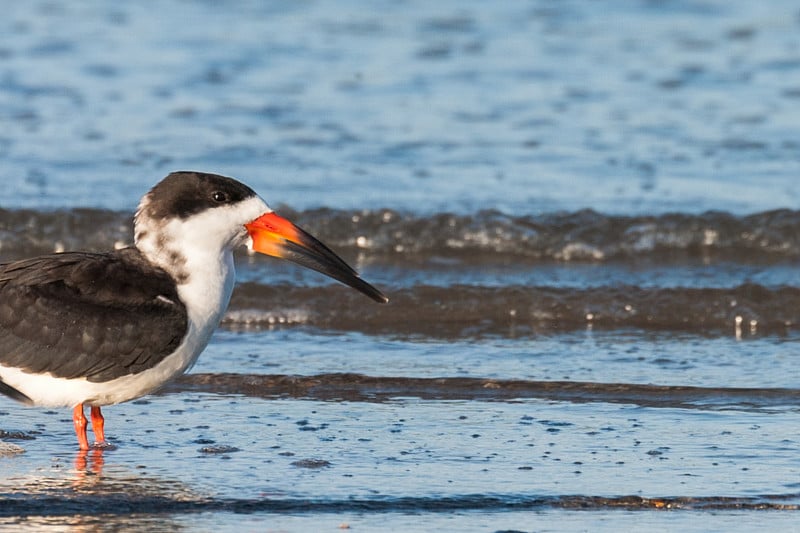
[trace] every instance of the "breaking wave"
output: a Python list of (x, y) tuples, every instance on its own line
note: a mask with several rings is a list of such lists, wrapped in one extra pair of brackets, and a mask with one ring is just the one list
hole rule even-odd
[[(744, 261), (767, 257), (800, 258), (800, 211), (784, 209), (740, 216), (724, 212), (709, 212), (701, 214), (667, 214), (655, 216), (610, 216), (590, 210), (520, 216), (514, 216), (491, 210), (464, 215), (445, 213), (418, 215), (387, 210), (351, 211), (324, 208), (300, 212), (285, 208), (279, 210), (337, 250), (347, 254), (361, 253), (387, 260), (398, 258), (456, 257), (465, 260), (520, 261), (603, 261), (679, 254), (693, 256), (719, 255)], [(4, 259), (71, 249), (106, 249), (132, 242), (131, 214), (105, 210), (77, 209), (62, 211), (0, 210), (0, 253)]]
[[(347, 258), (375, 266), (379, 283), (391, 297), (390, 305), (365, 307), (362, 295), (331, 285), (313, 285), (290, 278), (250, 273), (238, 287), (223, 324), (232, 329), (301, 326), (372, 333), (445, 337), (481, 335), (517, 336), (590, 327), (729, 332), (739, 335), (785, 333), (800, 324), (800, 288), (794, 286), (794, 260), (800, 256), (800, 211), (780, 210), (741, 216), (720, 212), (650, 216), (609, 216), (589, 210), (513, 217), (493, 210), (467, 215), (448, 214), (418, 215), (385, 210), (359, 211), (320, 209), (300, 212), (282, 211)], [(131, 243), (130, 213), (78, 208), (64, 211), (0, 210), (0, 260), (11, 260), (36, 254), (75, 249), (104, 250)], [(548, 263), (599, 264), (611, 272), (622, 263), (651, 273), (647, 279), (631, 279), (624, 268), (597, 286), (587, 280), (568, 287), (526, 274), (542, 269), (525, 266)], [(733, 266), (733, 275), (713, 271), (697, 277), (687, 265), (704, 265), (720, 257)], [(677, 265), (682, 277), (675, 282), (658, 285), (665, 264)], [(431, 283), (429, 273), (419, 274), (431, 266), (453, 273), (442, 282)], [(265, 262), (244, 268), (273, 270), (274, 263)], [(510, 265), (524, 273), (507, 276), (502, 269)], [(597, 279), (597, 271), (580, 274), (584, 280)], [(488, 281), (484, 273), (493, 268), (501, 270)], [(771, 278), (758, 277), (765, 269), (775, 272)], [(746, 274), (738, 272), (739, 265), (752, 265)]]

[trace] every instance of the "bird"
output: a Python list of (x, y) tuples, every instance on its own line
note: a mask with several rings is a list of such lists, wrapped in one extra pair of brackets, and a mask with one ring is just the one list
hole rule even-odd
[(85, 406), (89, 406), (95, 448), (113, 446), (106, 441), (101, 407), (128, 401), (151, 393), (192, 367), (220, 322), (229, 303), (235, 282), (234, 249), (244, 245), (261, 254), (282, 258), (317, 271), (350, 286), (380, 304), (389, 300), (316, 237), (274, 212), (254, 190), (233, 178), (196, 171), (171, 172), (143, 196), (134, 217), (134, 245), (107, 252), (60, 252), (0, 264), (0, 393), (30, 406), (73, 407), (73, 423), (80, 450), (89, 450)]

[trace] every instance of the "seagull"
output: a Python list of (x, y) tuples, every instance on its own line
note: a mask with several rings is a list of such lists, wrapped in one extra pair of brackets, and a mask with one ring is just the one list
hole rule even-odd
[(57, 253), (0, 264), (0, 393), (31, 406), (73, 407), (73, 422), (80, 450), (89, 450), (85, 406), (89, 406), (96, 448), (107, 447), (101, 407), (145, 396), (190, 369), (208, 343), (228, 305), (235, 284), (234, 249), (243, 245), (263, 254), (283, 258), (332, 277), (382, 304), (389, 300), (318, 239), (274, 212), (251, 188), (234, 179), (214, 174), (183, 171), (171, 173), (143, 196), (134, 218), (134, 246), (103, 253), (83, 252)]

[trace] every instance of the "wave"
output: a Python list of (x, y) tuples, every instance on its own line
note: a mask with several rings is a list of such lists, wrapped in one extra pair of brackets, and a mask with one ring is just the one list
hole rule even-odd
[(359, 331), (372, 334), (409, 335), (455, 338), (489, 335), (513, 337), (590, 328), (607, 329), (625, 328), (695, 332), (726, 332), (737, 335), (788, 334), (800, 323), (800, 288), (787, 286), (772, 288), (757, 284), (745, 284), (731, 288), (646, 288), (634, 286), (575, 288), (514, 286), (492, 287), (458, 285), (443, 287), (420, 285), (391, 291), (388, 305), (372, 305), (359, 294), (336, 286), (306, 287), (244, 283), (238, 286), (223, 321), (224, 326), (233, 329), (258, 329), (301, 325), (324, 329)]
[[(322, 401), (381, 402), (402, 398), (446, 401), (453, 400), (498, 401), (533, 399), (579, 403), (597, 402), (631, 404), (646, 407), (713, 410), (726, 409), (765, 409), (783, 406), (797, 406), (800, 401), (800, 390), (780, 388), (731, 388), (566, 381), (511, 380), (459, 377), (421, 378), (373, 376), (348, 373), (320, 374), (308, 376), (290, 375), (265, 375), (222, 373), (199, 373), (181, 376), (166, 386), (160, 394), (182, 393), (186, 392), (237, 395), (269, 399), (288, 398)], [(538, 422), (547, 424), (546, 419)]]
[[(240, 261), (244, 282), (238, 285), (223, 325), (233, 329), (303, 326), (391, 335), (427, 335), (442, 338), (488, 335), (512, 337), (585, 328), (619, 328), (732, 333), (738, 335), (785, 334), (800, 324), (800, 290), (795, 285), (795, 261), (800, 255), (800, 211), (780, 210), (741, 216), (720, 212), (650, 216), (610, 216), (588, 210), (513, 217), (494, 210), (464, 215), (441, 213), (422, 215), (383, 210), (367, 211), (320, 209), (298, 212), (285, 208), (281, 210), (350, 260), (370, 269), (368, 278), (386, 290), (392, 300), (387, 306), (366, 306), (362, 296), (334, 285), (323, 285), (292, 270), (281, 270), (272, 262)], [(0, 262), (52, 251), (79, 249), (101, 250), (128, 245), (132, 241), (130, 213), (90, 209), (48, 211), (0, 209)], [(545, 268), (546, 261), (582, 263), (588, 266), (568, 269), (558, 265)], [(725, 262), (709, 263), (708, 259), (725, 258)]]
[[(359, 211), (322, 208), (299, 212), (284, 208), (278, 210), (342, 253), (366, 255), (386, 261), (407, 258), (447, 257), (489, 261), (611, 261), (679, 254), (694, 257), (726, 257), (746, 262), (768, 258), (800, 258), (800, 211), (784, 209), (741, 216), (723, 212), (710, 212), (699, 214), (666, 214), (655, 216), (628, 216), (606, 215), (590, 210), (519, 216), (514, 216), (491, 210), (468, 214), (437, 213), (428, 215), (402, 213), (386, 209)], [(131, 213), (92, 209), (48, 211), (0, 209), (0, 254), (10, 259), (54, 251), (82, 249), (103, 250), (132, 242)]]
[(83, 517), (83, 521), (94, 522), (93, 517), (106, 517), (140, 515), (147, 517), (195, 513), (221, 512), (232, 513), (282, 513), (305, 514), (334, 513), (449, 513), (463, 511), (529, 511), (553, 509), (576, 510), (647, 510), (651, 509), (696, 510), (771, 510), (800, 511), (800, 494), (763, 495), (747, 497), (711, 496), (679, 496), (663, 497), (574, 495), (472, 494), (448, 496), (422, 496), (331, 499), (287, 498), (205, 498), (183, 499), (173, 498), (166, 494), (147, 495), (138, 490), (124, 493), (102, 494), (97, 492), (77, 493), (71, 487), (53, 491), (47, 495), (24, 493), (24, 497), (0, 494), (0, 517)]

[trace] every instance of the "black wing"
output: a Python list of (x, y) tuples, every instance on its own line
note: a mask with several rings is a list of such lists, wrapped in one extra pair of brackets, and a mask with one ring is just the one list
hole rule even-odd
[(35, 373), (47, 373), (64, 378), (86, 377), (90, 381), (101, 382), (140, 372), (156, 365), (177, 348), (186, 334), (188, 321), (185, 307), (179, 299), (174, 281), (162, 270), (149, 264), (134, 247), (105, 254), (81, 253), (54, 254), (0, 265), (0, 364)]
[(12, 387), (0, 380), (0, 394), (3, 394), (13, 399), (22, 403), (29, 404), (33, 404), (33, 401), (26, 395), (16, 389)]

